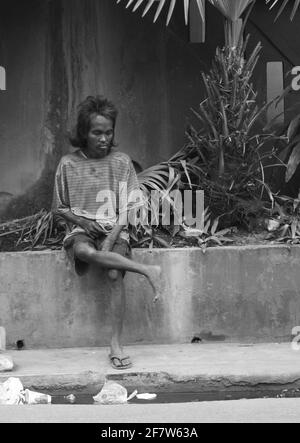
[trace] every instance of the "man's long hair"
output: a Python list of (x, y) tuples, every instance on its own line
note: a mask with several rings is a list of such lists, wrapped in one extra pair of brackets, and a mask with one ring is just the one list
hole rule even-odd
[[(112, 121), (114, 129), (115, 127), (118, 112), (114, 104), (103, 96), (98, 95), (96, 96), (88, 96), (83, 102), (79, 104), (78, 111), (77, 124), (74, 131), (74, 135), (69, 137), (70, 142), (72, 146), (77, 147), (83, 149), (87, 147), (87, 138), (91, 123), (91, 117), (95, 115), (100, 115)], [(115, 146), (114, 139), (112, 145)]]

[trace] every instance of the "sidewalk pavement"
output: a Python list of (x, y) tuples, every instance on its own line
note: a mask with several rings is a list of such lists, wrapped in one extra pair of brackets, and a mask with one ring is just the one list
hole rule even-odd
[[(189, 429), (195, 429), (199, 438), (203, 438), (203, 430), (195, 424), (202, 423), (300, 423), (300, 399), (290, 398), (286, 399), (264, 399), (229, 401), (192, 402), (191, 403), (143, 404), (107, 405), (60, 405), (52, 404), (50, 408), (46, 405), (0, 406), (0, 423), (96, 423), (97, 426), (89, 429), (85, 428), (85, 432), (91, 430), (91, 434), (85, 433), (85, 440), (93, 441), (96, 435), (101, 438), (102, 429), (107, 432), (110, 429), (136, 430), (132, 442), (141, 437), (143, 442), (147, 437), (159, 437), (162, 430), (178, 429), (185, 428), (182, 424), (186, 423), (193, 424)], [(68, 428), (68, 436), (69, 440), (75, 436), (78, 428)], [(47, 428), (47, 436), (52, 440), (51, 428)], [(146, 431), (152, 422), (153, 435)], [(40, 438), (34, 432), (30, 441), (36, 442), (35, 437)], [(134, 427), (136, 423), (144, 424), (138, 429)], [(55, 433), (53, 440), (57, 439), (57, 429), (53, 429)], [(119, 440), (126, 438), (121, 433)], [(118, 423), (119, 427), (114, 427), (112, 423)], [(143, 430), (142, 437), (138, 433)], [(125, 424), (130, 423), (130, 427)]]
[(122, 371), (111, 368), (108, 357), (109, 348), (82, 348), (6, 351), (13, 359), (15, 366), (11, 372), (0, 372), (0, 383), (11, 377), (19, 377), (25, 387), (55, 394), (73, 391), (94, 393), (101, 388), (106, 378), (113, 380), (128, 388), (141, 388), (147, 390), (155, 388), (158, 392), (207, 392), (224, 390), (229, 391), (247, 391), (291, 389), (300, 388), (300, 351), (293, 350), (290, 343), (276, 344), (272, 343), (264, 344), (214, 343), (198, 344), (150, 345), (126, 346), (126, 353), (131, 356), (133, 367)]

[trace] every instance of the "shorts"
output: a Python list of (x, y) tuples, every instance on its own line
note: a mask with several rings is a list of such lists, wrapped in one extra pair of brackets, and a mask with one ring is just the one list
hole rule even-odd
[[(103, 243), (107, 235), (104, 235), (95, 239), (91, 238), (88, 234), (80, 233), (79, 234), (75, 234), (67, 238), (64, 243), (64, 247), (69, 257), (74, 264), (75, 270), (78, 275), (81, 276), (87, 273), (89, 269), (89, 264), (79, 259), (76, 255), (74, 251), (74, 247), (79, 243), (88, 243), (92, 247), (100, 251)], [(131, 248), (128, 242), (124, 239), (119, 237), (116, 241), (111, 251), (119, 254), (129, 259), (133, 258), (132, 257)], [(122, 271), (123, 277), (125, 276), (126, 271)]]

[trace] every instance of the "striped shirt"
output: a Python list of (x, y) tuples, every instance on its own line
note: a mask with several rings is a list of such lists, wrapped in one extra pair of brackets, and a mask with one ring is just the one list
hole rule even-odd
[[(71, 211), (74, 215), (97, 221), (96, 222), (104, 229), (108, 232), (117, 224), (118, 215), (122, 212), (141, 205), (141, 201), (134, 192), (139, 192), (139, 183), (132, 163), (128, 155), (112, 148), (111, 152), (106, 156), (102, 158), (87, 158), (80, 149), (73, 153), (63, 156), (57, 168), (55, 179), (53, 202), (52, 208), (57, 214), (61, 214)], [(73, 226), (71, 232), (65, 239), (76, 233), (85, 231), (77, 226)]]

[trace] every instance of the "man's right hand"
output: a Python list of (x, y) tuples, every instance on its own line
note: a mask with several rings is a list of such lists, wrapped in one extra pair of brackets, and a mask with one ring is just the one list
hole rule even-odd
[(84, 229), (88, 235), (94, 238), (98, 237), (99, 235), (104, 233), (103, 229), (100, 226), (97, 222), (92, 220), (86, 219), (82, 219), (80, 222), (80, 227)]

